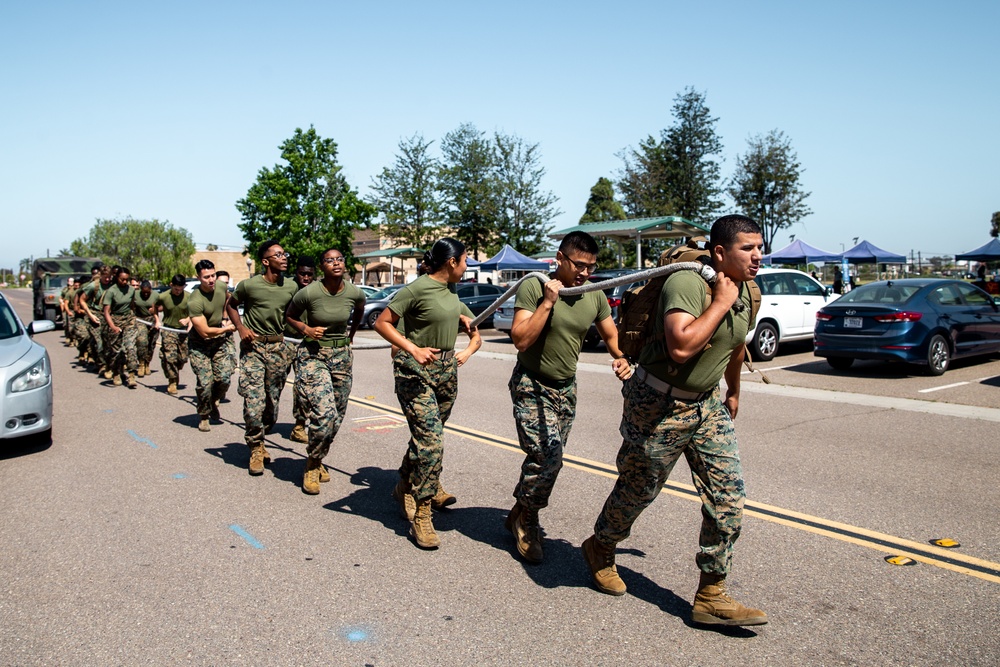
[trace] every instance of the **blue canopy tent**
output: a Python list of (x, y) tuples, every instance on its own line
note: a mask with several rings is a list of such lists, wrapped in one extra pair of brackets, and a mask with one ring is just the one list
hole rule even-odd
[(847, 259), (849, 263), (858, 264), (863, 264), (867, 263), (876, 264), (906, 264), (908, 259), (904, 256), (884, 250), (865, 240), (863, 240), (852, 248), (843, 253), (841, 257)]
[(1000, 240), (993, 238), (989, 242), (978, 248), (962, 254), (955, 255), (955, 260), (962, 260), (982, 262), (995, 261), (1000, 261)]
[(504, 245), (503, 249), (493, 257), (480, 263), (477, 267), (480, 271), (514, 270), (531, 271), (549, 271), (549, 263), (542, 261), (534, 260), (516, 251), (509, 245)]
[(800, 240), (796, 240), (781, 249), (763, 257), (763, 263), (768, 264), (808, 264), (812, 262), (833, 262), (840, 261), (841, 256), (818, 249)]

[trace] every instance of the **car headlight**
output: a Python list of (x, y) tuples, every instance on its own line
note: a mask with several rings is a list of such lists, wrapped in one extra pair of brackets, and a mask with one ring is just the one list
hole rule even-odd
[(47, 385), (51, 379), (51, 374), (47, 358), (43, 357), (29, 368), (15, 377), (10, 384), (10, 391), (14, 393), (26, 391), (43, 387)]

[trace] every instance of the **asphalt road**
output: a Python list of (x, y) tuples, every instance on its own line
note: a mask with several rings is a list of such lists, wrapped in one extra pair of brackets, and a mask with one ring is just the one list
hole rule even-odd
[[(1000, 425), (1000, 359), (963, 363), (937, 379), (874, 363), (835, 372), (803, 346), (789, 347), (765, 367), (773, 384), (746, 375), (737, 426), (750, 502), (729, 585), (734, 596), (769, 613), (768, 626), (718, 631), (697, 628), (688, 619), (698, 572), (694, 564), (700, 518), (686, 463), (679, 463), (662, 495), (636, 524), (631, 539), (619, 546), (618, 565), (630, 593), (617, 599), (592, 590), (579, 550), (614, 480), (621, 398), (605, 352), (584, 352), (579, 375), (579, 405), (564, 468), (549, 507), (540, 514), (546, 533), (546, 563), (529, 567), (513, 555), (512, 537), (502, 529), (521, 460), (506, 387), (514, 349), (500, 333), (485, 331), (486, 346), (460, 372), (460, 396), (449, 425), (443, 482), (460, 502), (434, 519), (444, 546), (434, 553), (415, 548), (389, 494), (408, 435), (395, 400), (388, 349), (357, 349), (352, 403), (327, 461), (333, 477), (317, 497), (300, 492), (305, 445), (289, 441), (291, 387), (285, 389), (277, 431), (267, 439), (274, 460), (263, 477), (247, 476), (240, 401), (234, 389), (211, 433), (198, 433), (191, 368), (184, 368), (179, 396), (167, 396), (158, 358), (136, 391), (115, 386), (77, 368), (57, 331), (37, 336), (53, 357), (56, 411), (53, 443), (45, 448), (0, 444), (0, 545), (0, 664), (7, 665), (797, 665), (996, 665), (1000, 654), (1000, 567), (997, 435)], [(26, 315), (30, 294), (15, 290), (4, 292)], [(915, 566), (894, 566), (883, 558), (909, 554)], [(962, 546), (945, 550), (928, 542), (950, 537)]]

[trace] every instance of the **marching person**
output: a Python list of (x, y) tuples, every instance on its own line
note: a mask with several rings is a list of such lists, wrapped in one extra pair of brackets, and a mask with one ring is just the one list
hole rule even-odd
[(191, 328), (188, 341), (191, 366), (196, 378), (197, 411), (199, 418), (199, 431), (206, 432), (211, 431), (210, 420), (221, 421), (218, 404), (229, 388), (231, 376), (234, 370), (234, 361), (226, 340), (235, 329), (231, 323), (222, 324), (228, 295), (225, 286), (217, 289), (215, 265), (210, 260), (202, 259), (194, 267), (199, 280), (199, 287), (190, 294), (188, 300), (188, 311)]
[[(457, 370), (482, 346), (478, 328), (471, 328), (472, 312), (458, 299), (455, 289), (466, 269), (466, 253), (464, 244), (452, 238), (444, 238), (437, 241), (424, 258), (428, 273), (401, 289), (376, 321), (375, 329), (387, 341), (401, 350), (393, 359), (396, 394), (409, 425), (411, 436), (400, 470), (400, 481), (392, 492), (402, 512), (411, 522), (411, 534), (419, 547), (429, 549), (441, 546), (431, 519), (431, 502), (438, 490), (443, 458), (443, 431), (457, 395), (458, 383)], [(466, 331), (470, 339), (468, 346), (458, 353), (454, 348), (459, 328)], [(396, 327), (401, 318), (404, 322), (405, 337)]]
[(584, 339), (591, 324), (595, 325), (613, 360), (612, 366), (618, 378), (622, 381), (631, 375), (630, 364), (618, 347), (618, 334), (607, 298), (601, 289), (571, 297), (559, 297), (560, 288), (583, 285), (594, 271), (599, 247), (589, 234), (577, 231), (564, 236), (556, 255), (557, 269), (552, 279), (546, 283), (533, 279), (524, 281), (517, 290), (511, 336), (518, 353), (509, 386), (519, 443), (525, 454), (518, 482), (512, 493), (516, 501), (505, 522), (506, 529), (513, 533), (517, 550), (527, 562), (540, 563), (543, 559), (543, 541), (537, 513), (547, 505), (563, 461), (563, 454), (576, 412), (576, 370)]
[(68, 277), (65, 285), (60, 292), (59, 304), (63, 325), (64, 341), (64, 345), (71, 348), (74, 344), (72, 320), (74, 319), (75, 315), (72, 311), (69, 304), (76, 289), (75, 280), (73, 277)]
[[(224, 289), (227, 296), (227, 307), (228, 305), (228, 298), (231, 293), (230, 287), (231, 281), (231, 276), (226, 270), (217, 270), (216, 274), (217, 282), (217, 289)], [(233, 361), (234, 370), (238, 364), (238, 353), (236, 347), (234, 336), (225, 336), (226, 347)], [(231, 322), (228, 316), (228, 311), (226, 309), (223, 320), (223, 326)], [(219, 403), (226, 401), (226, 392), (223, 392), (219, 400)]]
[(104, 292), (110, 287), (112, 280), (111, 266), (102, 265), (96, 268), (98, 272), (97, 277), (85, 286), (79, 296), (79, 303), (87, 322), (87, 329), (89, 356), (99, 375), (111, 379), (110, 371), (106, 366), (101, 320), (91, 307), (92, 306), (100, 312)]
[[(711, 264), (719, 275), (708, 298), (703, 277), (692, 271), (679, 271), (666, 278), (653, 319), (655, 338), (641, 349), (638, 371), (623, 385), (624, 403), (620, 431), (624, 439), (617, 457), (619, 477), (595, 524), (594, 534), (581, 545), (596, 588), (611, 595), (623, 595), (627, 588), (617, 573), (614, 557), (616, 545), (629, 537), (632, 523), (657, 496), (680, 455), (685, 456), (702, 501), (700, 548), (695, 560), (701, 574), (691, 613), (695, 623), (718, 625), (756, 625), (768, 622), (765, 612), (746, 607), (729, 597), (725, 589), (735, 543), (740, 533), (745, 496), (743, 476), (733, 422), (739, 410), (741, 364), (746, 352), (744, 343), (747, 332), (753, 328), (751, 296), (745, 283), (754, 279), (761, 264), (763, 241), (759, 225), (743, 215), (728, 215), (715, 220), (710, 235)], [(719, 380), (725, 376), (727, 390), (724, 398), (720, 396)]]
[(93, 278), (81, 275), (77, 281), (77, 288), (72, 296), (71, 307), (74, 317), (74, 335), (78, 354), (77, 359), (78, 364), (89, 365), (90, 361), (90, 347), (89, 332), (90, 322), (83, 309), (80, 301), (83, 290)]
[(353, 355), (351, 345), (364, 313), (365, 297), (363, 292), (345, 279), (346, 269), (344, 256), (339, 250), (331, 248), (322, 254), (321, 265), (323, 279), (304, 286), (293, 296), (286, 313), (286, 321), (298, 337), (304, 337), (296, 350), (295, 371), (295, 398), (300, 410), (309, 423), (307, 455), (302, 488), (304, 493), (314, 495), (320, 493), (320, 482), (330, 481), (329, 475), (322, 463), (343, 421), (352, 385)]
[[(259, 247), (257, 257), (265, 272), (239, 282), (229, 300), (227, 311), (241, 338), (239, 393), (244, 399), (245, 440), (250, 450), (249, 471), (250, 475), (261, 475), (270, 458), (264, 445), (265, 430), (269, 431), (277, 420), (280, 395), (288, 374), (289, 362), (283, 335), (286, 309), (297, 288), (294, 282), (284, 278), (289, 256), (277, 241), (268, 240)], [(237, 309), (241, 304), (245, 308), (242, 317)]]
[[(293, 441), (305, 443), (309, 443), (309, 436), (306, 428), (307, 418), (306, 412), (302, 405), (297, 389), (293, 394), (293, 416), (295, 423), (289, 437)], [(300, 291), (314, 281), (316, 274), (316, 268), (314, 258), (307, 256), (303, 256), (298, 259), (293, 279)], [(291, 324), (286, 321), (285, 329), (287, 353), (293, 369), (295, 373), (296, 383), (298, 382), (297, 358), (299, 343), (289, 339), (297, 339), (302, 336)], [(303, 317), (308, 317), (307, 313), (303, 312)], [(303, 319), (303, 323), (308, 323), (308, 319)]]
[(113, 285), (106, 290), (102, 298), (103, 314), (108, 333), (107, 344), (107, 362), (115, 386), (122, 386), (122, 377), (127, 374), (127, 386), (133, 390), (136, 386), (136, 374), (138, 367), (136, 348), (136, 323), (132, 307), (135, 291), (130, 282), (131, 272), (125, 267), (116, 267)]
[(157, 317), (154, 329), (161, 332), (161, 345), (160, 356), (161, 366), (168, 383), (167, 394), (176, 395), (180, 372), (189, 358), (187, 329), (189, 325), (188, 308), (188, 295), (185, 291), (186, 279), (182, 274), (175, 274), (170, 281), (170, 289), (159, 294), (155, 306)]
[(159, 330), (152, 327), (156, 320), (155, 313), (155, 306), (158, 295), (152, 292), (152, 286), (149, 280), (142, 280), (134, 296), (132, 307), (136, 318), (151, 321), (149, 326), (137, 321), (136, 333), (136, 345), (138, 361), (138, 378), (150, 375), (149, 365), (155, 348)]

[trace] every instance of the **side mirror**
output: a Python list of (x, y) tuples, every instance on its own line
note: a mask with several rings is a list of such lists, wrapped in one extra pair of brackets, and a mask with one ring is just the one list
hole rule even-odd
[(38, 333), (42, 333), (55, 330), (55, 323), (50, 320), (41, 319), (33, 321), (27, 325), (26, 331), (30, 337)]

